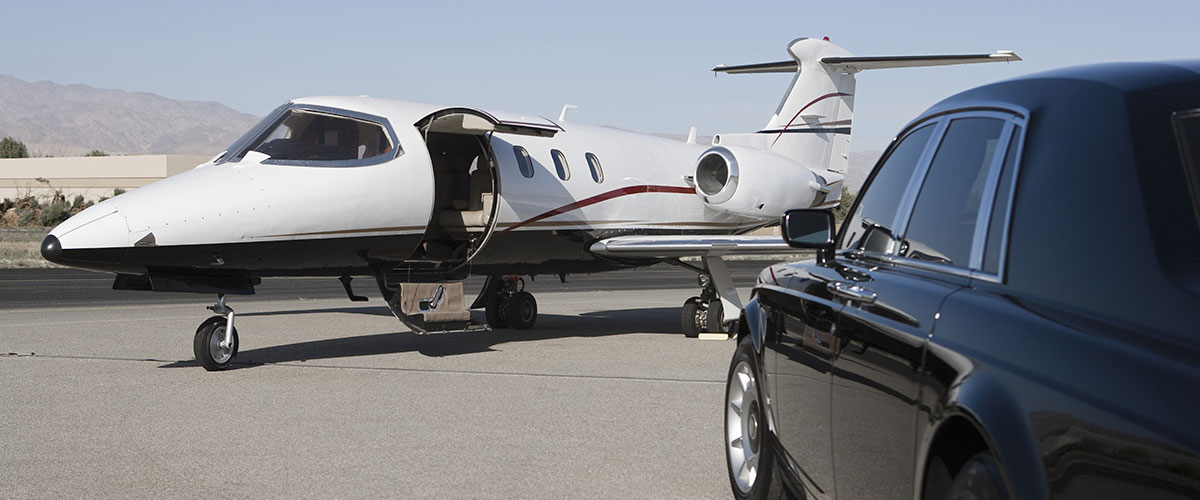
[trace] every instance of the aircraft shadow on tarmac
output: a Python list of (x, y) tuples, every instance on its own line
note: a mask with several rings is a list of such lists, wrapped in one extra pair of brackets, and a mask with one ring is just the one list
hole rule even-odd
[[(336, 338), (272, 346), (240, 351), (230, 369), (246, 368), (278, 363), (413, 352), (432, 357), (441, 357), (494, 351), (493, 346), (514, 342), (525, 342), (572, 337), (594, 337), (640, 333), (679, 335), (678, 309), (669, 307), (626, 310), (590, 312), (576, 315), (539, 314), (536, 326), (530, 330), (503, 329), (460, 333), (418, 335), (407, 331)], [(313, 312), (343, 312), (391, 316), (388, 309), (380, 307), (351, 307), (308, 311)], [(163, 368), (196, 367), (196, 360), (183, 360), (159, 366)], [(238, 316), (293, 314), (297, 312), (261, 312), (243, 314)], [(473, 312), (477, 320), (482, 320), (482, 312)]]

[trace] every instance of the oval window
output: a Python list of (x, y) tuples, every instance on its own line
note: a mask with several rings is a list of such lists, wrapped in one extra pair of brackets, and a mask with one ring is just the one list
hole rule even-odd
[(519, 169), (522, 175), (527, 178), (531, 178), (534, 173), (533, 163), (531, 158), (527, 151), (522, 146), (514, 146), (513, 150), (516, 157)]
[(570, 173), (565, 155), (560, 150), (552, 149), (551, 151), (551, 155), (555, 165), (558, 176), (565, 181), (570, 178)]
[(595, 154), (589, 152), (585, 155), (593, 180), (597, 183), (603, 183), (604, 177), (600, 162)]

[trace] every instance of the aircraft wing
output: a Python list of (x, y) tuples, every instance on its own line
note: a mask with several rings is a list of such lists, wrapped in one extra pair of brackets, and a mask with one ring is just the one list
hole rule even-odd
[(740, 254), (779, 254), (796, 253), (795, 249), (786, 244), (780, 236), (720, 235), (634, 235), (613, 237), (598, 241), (589, 249), (595, 254), (617, 257), (670, 258), (697, 256), (702, 258), (705, 270), (711, 277), (713, 286), (718, 293), (722, 306), (723, 321), (729, 322), (737, 319), (744, 305), (722, 256)]
[(636, 235), (613, 237), (598, 241), (591, 246), (590, 250), (597, 254), (616, 257), (673, 258), (687, 256), (716, 257), (728, 255), (797, 253), (797, 250), (786, 244), (780, 236), (726, 235)]

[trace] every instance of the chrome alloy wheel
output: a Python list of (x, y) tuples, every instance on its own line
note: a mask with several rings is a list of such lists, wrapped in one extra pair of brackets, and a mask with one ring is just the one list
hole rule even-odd
[(754, 487), (759, 467), (763, 428), (762, 421), (762, 408), (759, 401), (757, 382), (752, 367), (744, 359), (735, 366), (727, 385), (726, 436), (728, 464), (736, 485), (743, 494), (748, 493)]

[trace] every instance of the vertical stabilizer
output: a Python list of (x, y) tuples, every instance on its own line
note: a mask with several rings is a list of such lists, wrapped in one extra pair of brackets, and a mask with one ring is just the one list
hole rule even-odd
[(722, 140), (769, 151), (788, 158), (817, 172), (830, 171), (844, 174), (847, 169), (855, 90), (855, 74), (862, 70), (1015, 61), (1022, 60), (1012, 51), (999, 51), (989, 54), (854, 57), (849, 52), (825, 39), (801, 38), (790, 43), (787, 49), (793, 60), (736, 66), (716, 66), (713, 71), (734, 74), (757, 73), (795, 73), (795, 77), (775, 112), (764, 128), (753, 134), (720, 134)]
[(850, 53), (829, 41), (811, 38), (802, 38), (792, 42), (787, 49), (798, 67), (792, 83), (773, 116), (759, 133), (769, 135), (768, 150), (794, 160), (803, 165), (818, 169), (822, 168), (844, 174), (847, 169), (855, 86), (854, 73), (825, 65), (820, 61), (827, 57), (849, 57)]
[(713, 71), (736, 73), (794, 72), (795, 76), (775, 112), (753, 142), (769, 151), (791, 159), (816, 171), (832, 171), (844, 174), (847, 170), (849, 146), (855, 87), (854, 71), (838, 66), (827, 66), (820, 61), (825, 58), (845, 58), (851, 55), (848, 51), (826, 40), (810, 38), (800, 38), (790, 43), (788, 49), (793, 61), (732, 67), (720, 66)]

